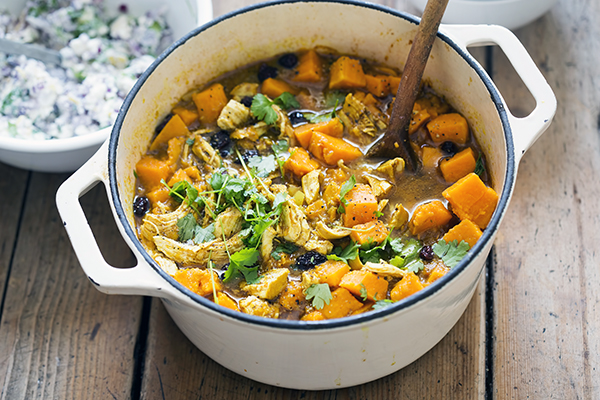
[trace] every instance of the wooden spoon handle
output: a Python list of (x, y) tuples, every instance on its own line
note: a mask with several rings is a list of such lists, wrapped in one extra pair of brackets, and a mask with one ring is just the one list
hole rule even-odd
[(418, 159), (409, 142), (408, 127), (411, 119), (413, 107), (419, 91), (421, 79), (442, 18), (449, 0), (429, 0), (424, 11), (417, 33), (413, 41), (396, 95), (390, 120), (390, 125), (387, 133), (378, 147), (382, 150), (395, 148), (399, 154), (408, 162), (408, 167), (415, 171), (418, 166)]

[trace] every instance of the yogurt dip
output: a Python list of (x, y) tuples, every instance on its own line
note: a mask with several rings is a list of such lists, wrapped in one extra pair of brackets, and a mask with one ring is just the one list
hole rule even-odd
[(21, 42), (38, 44), (61, 51), (63, 61), (61, 66), (46, 65), (40, 61), (22, 56), (0, 54), (0, 136), (34, 140), (58, 139), (84, 135), (112, 125), (126, 95), (140, 75), (172, 40), (172, 34), (166, 23), (164, 16), (166, 9), (150, 11), (136, 18), (128, 14), (126, 5), (122, 5), (116, 10), (106, 10), (101, 0), (61, 0), (50, 2), (43, 0), (34, 0), (27, 3), (21, 15), (14, 19), (7, 13), (0, 14), (0, 37)]

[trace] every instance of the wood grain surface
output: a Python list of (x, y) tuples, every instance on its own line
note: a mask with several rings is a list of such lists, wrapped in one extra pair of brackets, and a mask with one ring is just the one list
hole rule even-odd
[[(487, 272), (463, 317), (441, 342), (417, 361), (398, 372), (367, 384), (339, 390), (308, 392), (278, 388), (251, 381), (224, 368), (196, 349), (174, 324), (159, 300), (132, 296), (110, 296), (98, 292), (85, 276), (72, 250), (53, 202), (56, 190), (68, 175), (32, 173), (0, 164), (0, 286), (2, 293), (0, 316), (0, 357), (1, 399), (280, 399), (549, 399), (600, 399), (600, 95), (600, 3), (587, 0), (559, 0), (552, 11), (528, 26), (515, 31), (555, 91), (559, 104), (554, 123), (526, 154), (521, 162), (514, 195), (487, 264)], [(80, 200), (107, 261), (117, 267), (131, 266), (134, 261), (117, 230), (102, 186), (95, 187)], [(515, 116), (526, 116), (535, 102), (499, 49), (472, 49), (478, 60), (486, 66)], [(247, 0), (222, 0), (213, 2), (216, 16), (259, 1)], [(415, 12), (406, 0), (374, 2)]]

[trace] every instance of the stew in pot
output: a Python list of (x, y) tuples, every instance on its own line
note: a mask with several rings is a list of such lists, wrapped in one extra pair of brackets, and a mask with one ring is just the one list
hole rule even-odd
[(404, 170), (404, 159), (370, 159), (364, 156), (371, 145), (385, 132), (401, 75), (393, 68), (321, 47), (282, 55), (235, 70), (186, 95), (156, 127), (156, 134), (135, 170), (138, 185), (133, 205), (140, 240), (159, 266), (187, 289), (224, 307), (257, 316), (308, 321), (345, 317), (384, 307), (412, 295), (442, 277), (462, 259), (483, 233), (495, 209), (498, 197), (490, 185), (484, 154), (470, 131), (467, 120), (424, 84), (415, 105), (409, 128), (411, 143), (422, 165), (415, 173)]

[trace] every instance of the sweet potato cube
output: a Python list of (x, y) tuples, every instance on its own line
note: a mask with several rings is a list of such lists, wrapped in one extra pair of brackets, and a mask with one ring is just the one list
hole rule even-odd
[(455, 240), (459, 243), (463, 240), (468, 243), (470, 247), (473, 247), (477, 242), (481, 236), (482, 232), (477, 225), (475, 225), (471, 220), (465, 219), (458, 224), (449, 230), (442, 238), (447, 242), (451, 242)]
[(297, 176), (301, 177), (310, 172), (320, 167), (319, 163), (311, 158), (307, 151), (302, 148), (290, 148), (290, 156), (284, 164), (284, 168), (292, 172)]
[(192, 95), (192, 99), (196, 105), (198, 112), (200, 122), (207, 124), (215, 124), (222, 110), (228, 102), (223, 86), (219, 83), (215, 83), (203, 91)]
[(345, 227), (352, 227), (358, 224), (363, 224), (377, 219), (378, 202), (369, 185), (361, 184), (356, 184), (344, 197), (347, 202), (344, 207), (345, 211), (343, 215), (344, 223)]
[(448, 223), (451, 219), (452, 215), (440, 200), (435, 200), (433, 201), (419, 205), (415, 210), (409, 222), (409, 226), (410, 230), (413, 235), (418, 235), (430, 229), (439, 229)]
[(188, 181), (189, 183), (193, 183), (189, 177), (183, 169), (178, 169), (169, 180), (167, 183), (171, 187), (178, 182), (183, 181)]
[(236, 302), (222, 291), (218, 291), (220, 292), (217, 292), (217, 300), (219, 305), (230, 309), (235, 311), (239, 311), (239, 307), (238, 307)]
[(342, 160), (347, 163), (363, 155), (360, 149), (344, 141), (343, 139), (329, 136), (316, 131), (312, 135), (308, 149), (316, 158), (330, 165), (337, 165), (338, 161)]
[(354, 59), (344, 56), (342, 56), (333, 63), (330, 68), (330, 74), (329, 89), (352, 89), (365, 87), (366, 83), (366, 78), (361, 64), (359, 60)]
[(144, 156), (137, 163), (135, 169), (136, 174), (141, 184), (145, 187), (152, 190), (160, 186), (163, 179), (166, 181), (172, 172), (170, 164), (166, 161), (160, 160), (150, 156)]
[(175, 114), (179, 116), (186, 125), (187, 126), (189, 126), (194, 122), (198, 120), (198, 114), (196, 110), (192, 110), (182, 107), (176, 107), (171, 111)]
[(173, 275), (174, 279), (190, 290), (202, 296), (213, 295), (213, 284), (214, 286), (214, 290), (218, 291), (222, 289), (220, 281), (216, 272), (212, 271), (213, 275), (211, 279), (211, 271), (198, 268), (191, 268), (187, 269), (180, 269)]
[(487, 187), (475, 173), (471, 173), (460, 179), (442, 193), (444, 197), (451, 204), (453, 212), (462, 220), (469, 219), (481, 229), (485, 229), (489, 222), (498, 202), (498, 194), (491, 188)]
[(353, 227), (355, 229), (351, 232), (350, 236), (353, 241), (361, 245), (368, 243), (376, 243), (378, 244), (384, 241), (388, 237), (389, 232), (385, 224), (379, 220), (375, 220), (362, 224), (358, 224)]
[(159, 202), (165, 202), (169, 200), (170, 198), (170, 190), (164, 186), (160, 186), (155, 189), (147, 193), (146, 192), (146, 196), (150, 202), (152, 207), (158, 203)]
[(181, 136), (189, 136), (190, 132), (180, 116), (176, 114), (171, 118), (156, 137), (152, 143), (150, 147), (150, 151), (157, 150), (162, 145), (168, 142), (170, 139)]
[(297, 94), (298, 90), (286, 82), (279, 79), (272, 78), (268, 78), (262, 82), (261, 93), (273, 99), (279, 96), (285, 92), (287, 92), (293, 95)]
[(315, 219), (325, 215), (326, 211), (326, 207), (324, 202), (321, 198), (306, 207), (305, 212), (308, 218), (311, 219)]
[(464, 117), (457, 113), (449, 113), (440, 115), (427, 124), (427, 129), (428, 129), (432, 140), (437, 143), (447, 141), (451, 141), (458, 144), (465, 144), (469, 135), (469, 130), (467, 121)]
[(301, 57), (300, 55), (298, 66), (296, 70), (296, 75), (293, 80), (300, 82), (318, 82), (322, 79), (323, 73), (323, 64), (321, 58), (313, 48), (305, 53)]
[(342, 277), (340, 284), (341, 287), (346, 289), (356, 296), (361, 298), (373, 301), (382, 300), (387, 297), (388, 281), (384, 278), (365, 269), (355, 270), (349, 272)]
[(344, 127), (340, 120), (337, 117), (330, 120), (315, 124), (307, 124), (294, 128), (294, 135), (303, 148), (308, 148), (314, 131), (316, 131), (332, 137), (341, 138), (343, 135)]
[(401, 80), (401, 77), (400, 77), (389, 75), (387, 78), (389, 83), (390, 89), (390, 93), (394, 96), (396, 96)]
[(476, 165), (476, 159), (473, 150), (469, 147), (454, 155), (453, 157), (442, 160), (440, 164), (440, 169), (444, 178), (448, 182), (454, 182), (470, 173), (475, 171)]
[(387, 76), (383, 75), (371, 76), (373, 75), (365, 75), (366, 81), (366, 87), (369, 92), (375, 96), (379, 97), (383, 97), (387, 96), (390, 92), (390, 83)]
[(349, 315), (353, 312), (361, 308), (363, 304), (354, 297), (347, 289), (341, 287), (332, 292), (332, 298), (329, 304), (325, 304), (323, 308), (319, 310), (323, 316), (328, 319), (341, 318)]
[(424, 123), (428, 121), (431, 117), (427, 109), (421, 107), (419, 104), (415, 103), (413, 107), (411, 118), (408, 129), (409, 134), (412, 134), (418, 130)]
[(398, 301), (403, 299), (423, 289), (424, 286), (420, 282), (418, 277), (413, 273), (409, 273), (398, 282), (390, 292), (390, 299), (393, 301)]
[(319, 275), (321, 283), (327, 283), (331, 287), (335, 287), (339, 286), (341, 280), (344, 275), (350, 271), (350, 267), (345, 262), (339, 261), (329, 260), (315, 267), (315, 272)]
[(304, 288), (301, 282), (297, 281), (289, 281), (286, 286), (281, 293), (278, 300), (279, 302), (285, 309), (290, 310), (298, 309), (301, 304), (305, 299)]
[(301, 319), (303, 321), (317, 321), (324, 320), (326, 319), (324, 315), (319, 311), (312, 311), (302, 316)]
[(430, 284), (434, 282), (438, 279), (445, 275), (449, 270), (447, 267), (438, 264), (429, 274), (427, 278), (426, 284)]
[(436, 147), (425, 146), (421, 149), (422, 155), (421, 160), (422, 158), (422, 164), (424, 168), (428, 168), (432, 169), (437, 168), (439, 160), (443, 157), (443, 155), (440, 149)]

